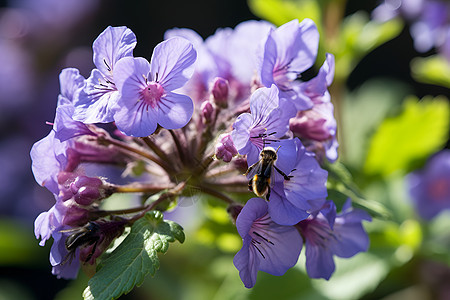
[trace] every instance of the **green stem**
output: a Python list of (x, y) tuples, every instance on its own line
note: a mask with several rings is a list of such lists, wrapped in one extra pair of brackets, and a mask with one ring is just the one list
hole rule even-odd
[(186, 155), (184, 150), (181, 144), (178, 136), (173, 130), (169, 130), (169, 132), (171, 135), (173, 139), (177, 149), (181, 161), (184, 162), (186, 161)]
[(167, 155), (152, 139), (148, 137), (143, 137), (142, 139), (149, 148), (158, 156), (164, 161), (170, 161), (169, 157)]
[(169, 185), (163, 186), (159, 184), (160, 185), (144, 184), (129, 184), (131, 185), (114, 186), (115, 190), (115, 192), (122, 193), (136, 193), (140, 192), (147, 193), (155, 193), (172, 188), (175, 186), (173, 185)]
[(171, 166), (157, 157), (146, 151), (133, 147), (126, 143), (110, 138), (102, 137), (100, 142), (104, 142), (110, 144), (111, 144), (125, 151), (126, 152), (134, 154), (154, 162), (160, 166), (162, 168), (170, 175), (172, 175), (174, 171), (173, 170)]

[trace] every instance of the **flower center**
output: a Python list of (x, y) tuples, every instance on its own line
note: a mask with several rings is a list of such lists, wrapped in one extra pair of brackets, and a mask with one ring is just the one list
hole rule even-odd
[(154, 81), (150, 82), (149, 82), (145, 89), (142, 92), (142, 99), (149, 105), (153, 108), (155, 108), (163, 95), (164, 95), (164, 88), (157, 82), (152, 82)]
[(276, 66), (273, 71), (273, 77), (274, 81), (279, 89), (283, 91), (287, 91), (291, 90), (291, 83), (296, 77), (296, 73), (288, 70), (289, 66), (290, 65), (285, 65), (283, 66)]

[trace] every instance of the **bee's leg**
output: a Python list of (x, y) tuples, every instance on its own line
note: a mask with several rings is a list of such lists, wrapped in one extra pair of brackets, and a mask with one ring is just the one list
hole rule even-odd
[(266, 197), (265, 197), (267, 201), (271, 200), (269, 199), (271, 192), (270, 186), (266, 187), (268, 188), (267, 192)]
[(277, 167), (274, 165), (274, 167), (277, 171), (277, 172), (283, 176), (285, 180), (290, 180), (290, 177), (288, 176), (282, 171)]

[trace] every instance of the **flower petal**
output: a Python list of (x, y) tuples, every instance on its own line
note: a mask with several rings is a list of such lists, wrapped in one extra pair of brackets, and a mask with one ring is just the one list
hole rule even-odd
[(283, 188), (276, 184), (271, 190), (271, 192), (268, 211), (270, 216), (275, 223), (282, 225), (293, 225), (307, 218), (310, 215), (306, 211), (299, 208), (292, 204), (286, 197), (284, 193)]
[[(121, 94), (121, 104), (132, 103), (140, 98), (141, 91), (146, 88), (147, 85), (146, 78), (150, 72), (150, 65), (148, 61), (144, 58), (140, 57), (127, 57), (122, 59), (118, 62), (114, 71), (115, 83), (117, 88)], [(147, 81), (152, 81), (149, 77)]]
[(322, 247), (313, 243), (310, 240), (306, 239), (305, 247), (306, 249), (305, 253), (306, 257), (306, 266), (307, 272), (309, 277), (314, 278), (323, 278), (327, 280), (330, 278), (335, 269), (335, 265), (332, 254), (328, 248)]
[(59, 172), (64, 169), (67, 163), (66, 150), (68, 146), (67, 142), (61, 142), (55, 138), (55, 131), (51, 130), (47, 136), (34, 144), (30, 152), (30, 154), (32, 161), (32, 170), (37, 183), (45, 187), (54, 194), (59, 194), (59, 189), (57, 179), (56, 177)]
[(156, 117), (157, 116), (154, 110), (142, 101), (137, 101), (133, 104), (129, 104), (126, 106), (118, 106), (114, 116), (116, 125), (118, 129), (126, 135), (130, 136), (141, 137), (147, 136), (151, 134), (155, 131), (157, 126)]
[(253, 119), (252, 115), (248, 113), (243, 113), (237, 117), (233, 126), (234, 129), (231, 134), (234, 143), (240, 154), (246, 154), (246, 152), (242, 152), (241, 150), (249, 143), (250, 133), (250, 126), (252, 125)]
[(75, 112), (74, 110), (73, 119), (79, 121), (86, 123), (107, 123), (113, 121), (113, 114), (112, 109), (118, 100), (119, 94), (115, 86), (110, 84), (106, 83), (104, 78), (100, 71), (96, 69), (93, 69), (90, 76), (86, 81), (86, 86), (80, 92), (77, 99), (74, 100)]
[(239, 234), (243, 238), (248, 234), (253, 223), (256, 219), (260, 218), (266, 214), (268, 207), (267, 202), (260, 198), (250, 198), (244, 207), (239, 214), (236, 221), (236, 226)]
[(191, 98), (187, 96), (179, 94), (169, 92), (161, 98), (158, 104), (157, 117), (157, 122), (163, 127), (167, 129), (176, 129), (180, 128), (184, 126), (188, 123), (192, 116), (193, 112), (193, 103)]
[[(197, 55), (192, 43), (185, 39), (179, 37), (175, 37), (162, 42), (157, 45), (154, 50), (151, 61), (151, 66), (152, 80), (159, 82), (164, 87), (165, 91), (172, 91), (183, 86), (190, 78), (194, 71), (193, 63), (195, 62)], [(156, 74), (158, 76), (156, 81)]]
[(303, 241), (301, 236), (295, 227), (291, 226), (284, 226), (273, 223), (266, 231), (269, 235), (265, 237), (270, 240), (270, 247), (265, 247), (262, 251), (264, 254), (265, 258), (259, 261), (259, 270), (263, 271), (276, 276), (281, 276), (290, 268), (296, 264), (302, 248)]
[(319, 42), (319, 34), (315, 23), (309, 19), (305, 19), (299, 24), (297, 19), (283, 25), (273, 32), (273, 37), (277, 46), (278, 56), (278, 61), (282, 62), (281, 65), (285, 65), (289, 63), (289, 69), (299, 73), (303, 72), (312, 66), (316, 59)]
[(257, 276), (258, 266), (259, 261), (254, 259), (255, 255), (251, 250), (255, 250), (252, 248), (250, 248), (251, 242), (251, 238), (249, 237), (243, 240), (243, 247), (238, 252), (233, 259), (233, 263), (238, 270), (240, 277), (246, 288), (251, 288), (255, 285)]
[(94, 53), (93, 58), (94, 63), (97, 68), (103, 75), (107, 79), (112, 82), (115, 82), (113, 78), (112, 72), (115, 68), (115, 64), (123, 57), (132, 56), (132, 53), (137, 43), (135, 34), (131, 30), (124, 26), (118, 27), (114, 27), (108, 26), (96, 39), (93, 44), (93, 49)]
[(58, 105), (68, 104), (72, 104), (78, 93), (83, 86), (85, 81), (84, 77), (80, 75), (79, 70), (75, 68), (67, 68), (62, 70), (59, 76), (60, 86), (60, 94), (58, 98)]
[(87, 125), (81, 122), (72, 120), (72, 116), (74, 111), (74, 108), (72, 104), (65, 104), (57, 107), (55, 119), (53, 127), (55, 131), (55, 137), (62, 142), (77, 136), (86, 135), (95, 135), (87, 126)]

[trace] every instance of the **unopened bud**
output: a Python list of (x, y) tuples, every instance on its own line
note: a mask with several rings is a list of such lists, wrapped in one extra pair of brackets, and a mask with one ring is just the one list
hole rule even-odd
[(234, 156), (238, 154), (238, 152), (234, 144), (230, 134), (223, 134), (219, 136), (218, 142), (216, 145), (215, 150), (215, 154), (216, 158), (221, 159), (225, 162), (230, 162)]
[(291, 131), (298, 137), (312, 140), (317, 141), (323, 141), (327, 140), (332, 137), (331, 133), (329, 128), (327, 119), (314, 110), (308, 110), (299, 112), (296, 117), (292, 118), (289, 125)]
[(223, 78), (217, 76), (214, 80), (212, 89), (212, 93), (214, 101), (214, 103), (218, 106), (222, 108), (227, 108), (228, 106), (229, 85), (227, 80)]
[(90, 211), (88, 209), (80, 207), (75, 204), (73, 204), (68, 207), (66, 212), (63, 218), (62, 224), (74, 227), (80, 226), (87, 223), (89, 220), (89, 215)]
[(212, 122), (213, 118), (214, 108), (212, 104), (208, 101), (204, 101), (201, 105), (201, 110), (202, 122), (205, 124), (209, 124)]
[(227, 209), (228, 214), (229, 214), (235, 224), (237, 218), (243, 207), (243, 205), (242, 204), (234, 203), (236, 204), (231, 204)]
[(107, 196), (109, 196), (107, 190), (107, 186), (104, 185), (102, 180), (98, 178), (94, 177), (90, 177), (69, 172), (60, 172), (58, 175), (58, 180), (60, 191), (59, 197), (62, 201), (66, 201), (73, 198), (77, 204), (85, 206), (91, 205), (94, 201), (99, 200)]

